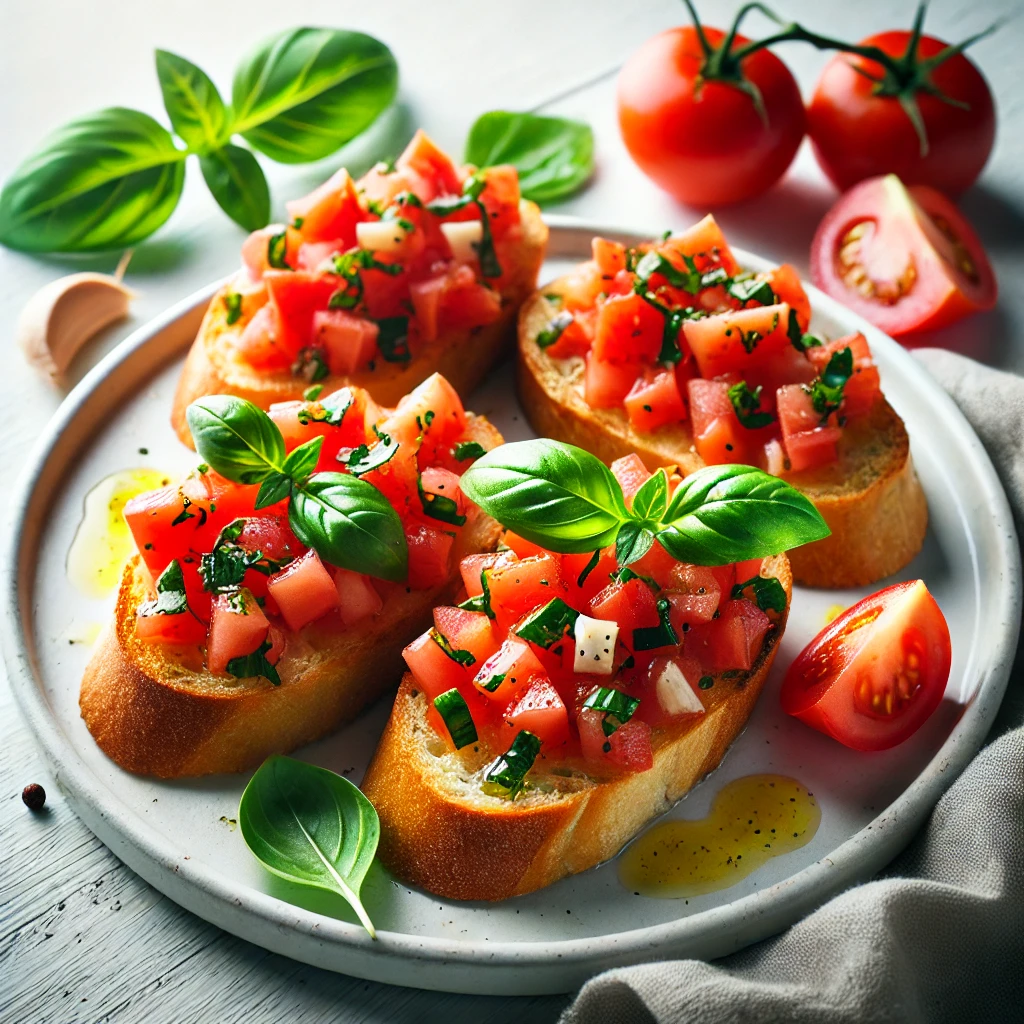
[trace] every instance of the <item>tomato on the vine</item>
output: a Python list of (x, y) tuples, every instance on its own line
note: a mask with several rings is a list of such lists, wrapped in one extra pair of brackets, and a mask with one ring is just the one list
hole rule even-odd
[(625, 63), (618, 80), (618, 117), (623, 140), (634, 161), (650, 179), (680, 200), (697, 208), (733, 203), (756, 196), (776, 182), (789, 167), (805, 133), (805, 112), (797, 83), (785, 64), (768, 50), (736, 33), (737, 22), (728, 33), (698, 25), (672, 28), (648, 40)]
[(815, 235), (811, 251), (811, 277), (817, 286), (894, 337), (942, 327), (971, 313), (993, 308), (997, 297), (997, 282), (983, 246), (965, 218), (945, 195), (927, 186), (904, 187), (895, 174), (863, 181), (841, 197), (824, 218)]
[(837, 187), (844, 190), (863, 179), (886, 173), (895, 173), (908, 185), (925, 184), (954, 195), (966, 190), (980, 175), (994, 144), (996, 120), (993, 97), (988, 84), (975, 64), (960, 51), (977, 37), (955, 47), (921, 33), (922, 7), (913, 29), (883, 32), (866, 38), (849, 52), (836, 54), (822, 72), (808, 108), (808, 131), (818, 163)]
[(855, 604), (822, 630), (793, 662), (783, 682), (781, 697), (782, 710), (854, 749), (868, 751), (887, 749), (905, 740), (922, 725), (940, 703), (951, 669), (951, 642), (948, 626), (940, 609), (922, 580), (894, 584)]

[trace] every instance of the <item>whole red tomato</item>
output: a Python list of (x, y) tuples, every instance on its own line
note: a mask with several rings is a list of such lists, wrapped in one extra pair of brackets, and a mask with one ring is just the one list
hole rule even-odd
[[(713, 57), (706, 51), (694, 26), (673, 28), (648, 40), (628, 59), (618, 79), (618, 114), (623, 140), (635, 162), (655, 183), (687, 204), (703, 208), (737, 202), (759, 195), (780, 178), (789, 166), (805, 133), (805, 113), (797, 83), (784, 63), (764, 48), (735, 61), (729, 55), (717, 54), (724, 76), (715, 77)], [(718, 47), (725, 33), (713, 28), (702, 29), (710, 48)], [(729, 54), (740, 50), (750, 41), (736, 34)], [(758, 110), (757, 92), (763, 106)]]
[[(896, 59), (896, 71), (862, 55), (840, 53), (823, 70), (808, 109), (808, 129), (819, 165), (842, 191), (863, 179), (895, 172), (906, 185), (926, 184), (955, 196), (974, 183), (989, 157), (995, 137), (995, 107), (989, 86), (977, 67), (961, 52), (935, 63), (934, 58), (947, 48), (945, 41), (920, 35), (915, 53), (906, 54), (916, 33), (912, 31), (891, 31), (868, 37), (858, 46), (875, 47)], [(903, 104), (910, 100), (920, 112), (920, 125), (916, 128)], [(936, 89), (948, 100), (933, 94)]]

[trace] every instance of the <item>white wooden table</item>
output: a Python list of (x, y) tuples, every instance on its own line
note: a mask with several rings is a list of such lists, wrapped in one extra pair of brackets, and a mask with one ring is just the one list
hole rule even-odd
[[(360, 28), (384, 39), (396, 53), (402, 73), (401, 107), (391, 127), (396, 133), (420, 123), (444, 145), (458, 152), (471, 121), (484, 109), (542, 109), (587, 119), (595, 128), (600, 169), (592, 188), (560, 209), (609, 223), (662, 229), (683, 226), (698, 216), (659, 193), (632, 165), (618, 136), (613, 103), (615, 70), (640, 41), (685, 17), (677, 0), (650, 0), (642, 5), (599, 0), (520, 0), (512, 5), (460, 0), (431, 4), (392, 0), (364, 4), (301, 0), (284, 5), (266, 0), (182, 0), (160, 5), (120, 0), (50, 0), (46, 3), (3, 4), (0, 34), (0, 179), (48, 132), (69, 117), (108, 105), (134, 105), (163, 119), (151, 53), (157, 45), (195, 59), (228, 93), (232, 67), (245, 49), (264, 34), (302, 23)], [(0, 1020), (7, 1022), (80, 1021), (382, 1021), (540, 1021), (556, 1019), (568, 996), (516, 1000), (423, 993), (358, 981), (295, 963), (225, 934), (175, 906), (128, 870), (76, 819), (47, 772), (2, 680), (0, 696)], [(993, 85), (999, 108), (999, 136), (989, 169), (962, 204), (994, 259), (1003, 289), (999, 307), (931, 339), (1000, 366), (1024, 371), (1024, 103), (1019, 74), (1024, 18), (1018, 17), (971, 51)], [(85, 352), (72, 370), (75, 380), (132, 329), (235, 266), (242, 234), (216, 208), (192, 166), (184, 197), (170, 224), (136, 252), (128, 280), (139, 293), (132, 319), (107, 333)], [(16, 475), (32, 442), (64, 396), (32, 375), (13, 345), (16, 316), (33, 290), (71, 268), (112, 269), (117, 256), (80, 260), (27, 257), (0, 249), (0, 462), (5, 480)], [(806, 269), (810, 235), (834, 196), (805, 146), (787, 180), (765, 197), (719, 214), (727, 236), (737, 244)], [(850, 40), (911, 20), (911, 3), (776, 0), (779, 12)], [(935, 0), (928, 24), (935, 33), (956, 41), (1018, 8), (1017, 0)], [(286, 199), (319, 182), (338, 160), (315, 167), (267, 167), (278, 212)], [(779, 49), (808, 92), (826, 56), (792, 44)], [(46, 812), (33, 816), (22, 804), (19, 791), (32, 780), (44, 784), (49, 796)], [(703, 14), (711, 25), (730, 20), (735, 0), (702, 0)]]

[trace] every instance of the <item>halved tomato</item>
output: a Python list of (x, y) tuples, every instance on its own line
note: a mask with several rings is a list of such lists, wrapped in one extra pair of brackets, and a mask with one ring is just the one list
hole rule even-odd
[(985, 251), (971, 226), (948, 198), (928, 186), (905, 187), (894, 174), (862, 181), (847, 192), (826, 215), (814, 237), (811, 254), (812, 279), (817, 286), (894, 337), (943, 327), (969, 314), (994, 307), (997, 297), (997, 282)]
[(792, 664), (782, 685), (781, 700), (783, 710), (852, 748), (867, 751), (887, 749), (905, 740), (932, 714), (940, 702), (948, 680), (951, 664), (951, 639), (944, 615), (922, 580), (893, 584), (853, 605), (818, 634)]

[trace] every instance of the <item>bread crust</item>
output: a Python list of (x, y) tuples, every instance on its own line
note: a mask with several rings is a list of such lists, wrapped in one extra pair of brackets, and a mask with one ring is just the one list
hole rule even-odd
[[(869, 585), (904, 568), (920, 552), (928, 525), (927, 503), (913, 465), (905, 424), (883, 397), (865, 420), (851, 424), (843, 431), (837, 463), (824, 469), (788, 474), (784, 477), (812, 500), (833, 533), (827, 538), (789, 552), (795, 582), (813, 587), (844, 588)], [(694, 446), (688, 424), (669, 424), (652, 433), (637, 433), (622, 408), (592, 410), (583, 397), (583, 360), (554, 360), (535, 344), (536, 335), (548, 324), (554, 309), (543, 296), (559, 292), (558, 280), (533, 295), (523, 306), (519, 318), (517, 373), (520, 402), (537, 434), (576, 444), (608, 463), (636, 451), (648, 467), (677, 465), (685, 476), (705, 466)]]
[[(352, 718), (398, 680), (402, 671), (402, 648), (432, 624), (432, 608), (452, 602), (462, 585), (458, 570), (447, 584), (421, 592), (395, 586), (386, 596), (381, 613), (348, 629), (330, 616), (291, 634), (279, 664), (280, 687), (262, 678), (238, 679), (205, 671), (200, 648), (148, 644), (135, 638), (134, 627), (137, 607), (152, 595), (149, 575), (137, 555), (125, 565), (113, 619), (99, 639), (81, 682), (80, 707), (83, 719), (101, 749), (120, 766), (134, 773), (170, 778), (247, 770), (274, 753), (283, 753), (325, 735)], [(493, 550), (500, 535), (500, 526), (474, 508), (453, 553), (453, 566), (465, 554)], [(490, 447), (501, 443), (501, 435), (485, 419), (473, 417), (473, 434)]]
[[(518, 308), (536, 286), (537, 278), (545, 253), (548, 231), (535, 204), (524, 201), (521, 205), (522, 235), (507, 274), (501, 278), (502, 311), (499, 320), (480, 328), (447, 332), (406, 365), (379, 360), (374, 368), (351, 375), (330, 375), (322, 381), (325, 394), (349, 384), (365, 388), (381, 406), (391, 407), (435, 371), (445, 376), (464, 401), (504, 352), (514, 332)], [(171, 423), (182, 442), (193, 447), (185, 415), (190, 402), (210, 394), (235, 394), (265, 409), (273, 403), (301, 399), (309, 382), (286, 371), (258, 372), (236, 357), (233, 342), (239, 337), (257, 307), (249, 308), (243, 297), (242, 316), (229, 326), (224, 298), (233, 288), (228, 284), (213, 297), (183, 367), (172, 408)]]
[[(461, 900), (500, 900), (533, 891), (614, 857), (650, 820), (668, 809), (718, 764), (747, 721), (766, 680), (783, 634), (790, 603), (750, 672), (734, 679), (717, 678), (712, 688), (700, 692), (707, 712), (653, 732), (654, 766), (646, 772), (601, 778), (585, 777), (581, 763), (576, 776), (544, 775), (540, 760), (531, 773), (537, 787), (527, 797), (513, 802), (484, 794), (471, 776), (489, 757), (468, 747), (456, 754), (443, 749), (426, 717), (427, 702), (410, 674), (405, 674), (390, 718), (362, 785), (382, 821), (378, 856), (398, 878), (444, 897)], [(767, 560), (762, 573), (778, 577), (791, 597), (792, 578), (787, 558), (783, 555)]]

